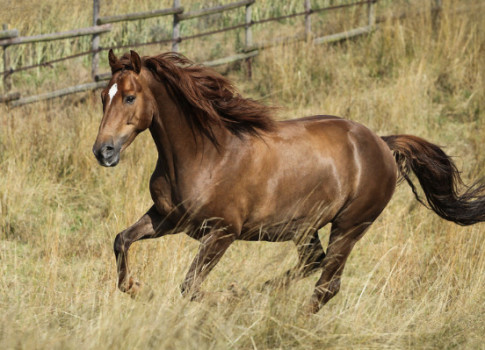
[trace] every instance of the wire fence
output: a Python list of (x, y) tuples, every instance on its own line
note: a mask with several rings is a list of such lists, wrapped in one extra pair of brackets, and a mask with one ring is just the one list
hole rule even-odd
[[(110, 49), (120, 49), (133, 48), (152, 45), (171, 44), (173, 51), (179, 51), (179, 43), (239, 29), (245, 30), (243, 49), (239, 52), (203, 63), (210, 66), (216, 66), (242, 60), (246, 61), (248, 65), (248, 72), (251, 72), (251, 58), (257, 56), (260, 50), (288, 41), (311, 39), (316, 43), (330, 42), (343, 40), (368, 33), (375, 29), (376, 23), (381, 20), (375, 16), (375, 7), (377, 0), (356, 1), (330, 6), (312, 9), (310, 0), (303, 0), (305, 10), (288, 14), (255, 20), (252, 19), (252, 7), (257, 0), (244, 0), (195, 11), (186, 12), (180, 5), (181, 0), (174, 0), (172, 8), (103, 17), (99, 16), (100, 0), (93, 0), (93, 27), (76, 29), (67, 32), (53, 33), (21, 38), (16, 30), (10, 30), (4, 25), (4, 30), (0, 32), (0, 45), (3, 49), (3, 59), (4, 67), (0, 74), (3, 78), (4, 94), (0, 96), (0, 102), (7, 103), (12, 107), (67, 95), (74, 93), (103, 87), (107, 83), (102, 81), (110, 78), (110, 73), (99, 74), (99, 54)], [(53, 67), (56, 63), (91, 55), (91, 64), (92, 82), (86, 83), (32, 96), (25, 96), (20, 92), (12, 92), (11, 76), (16, 73), (38, 68)], [(10, 46), (32, 43), (73, 38), (81, 36), (91, 36), (91, 49), (70, 55), (20, 67), (10, 67), (8, 51)], [(172, 16), (172, 37), (158, 40), (125, 44), (111, 45), (104, 47), (100, 45), (100, 35), (107, 35), (112, 31), (112, 23), (132, 21), (163, 16)], [(313, 35), (311, 20), (312, 14), (349, 8), (357, 6), (367, 6), (367, 25), (345, 31), (317, 37)], [(213, 30), (201, 32), (190, 35), (180, 35), (180, 22), (188, 19), (207, 16), (241, 7), (245, 7), (245, 22)], [(253, 26), (271, 22), (275, 22), (305, 16), (304, 34), (295, 35), (266, 42), (253, 42), (252, 30)], [(435, 0), (437, 6), (441, 7), (441, 0)]]

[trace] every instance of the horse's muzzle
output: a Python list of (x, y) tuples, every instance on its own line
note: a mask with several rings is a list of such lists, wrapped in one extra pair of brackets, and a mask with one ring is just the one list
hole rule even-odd
[(99, 146), (95, 144), (93, 147), (93, 152), (98, 161), (100, 165), (107, 167), (111, 167), (115, 166), (119, 163), (120, 157), (120, 148), (115, 146), (113, 143), (104, 143)]

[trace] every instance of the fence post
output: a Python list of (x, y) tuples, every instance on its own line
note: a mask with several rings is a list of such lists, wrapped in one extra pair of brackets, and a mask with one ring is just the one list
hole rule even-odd
[(440, 19), (442, 8), (442, 0), (435, 0), (434, 2), (435, 4), (431, 11), (432, 11), (432, 18), (433, 26), (434, 30), (437, 30), (439, 26)]
[(311, 34), (311, 0), (304, 0), (305, 16), (305, 36), (307, 40), (310, 38)]
[[(92, 50), (94, 51), (92, 57), (92, 69), (91, 74), (94, 81), (97, 74), (99, 62), (99, 47), (100, 39), (99, 34), (94, 34), (92, 38)], [(100, 0), (93, 0), (93, 26), (96, 26), (99, 15), (100, 4)]]
[[(252, 44), (253, 46), (252, 30), (251, 25), (252, 27), (252, 3), (246, 5), (245, 10), (245, 51), (251, 48)], [(250, 57), (246, 59), (247, 71), (247, 75), (250, 80), (252, 76), (252, 58)]]
[[(10, 69), (9, 65), (10, 67), (9, 57), (7, 51), (8, 45), (4, 45), (6, 46), (3, 46), (3, 59), (4, 67), (3, 71), (5, 72), (3, 78), (3, 83), (4, 93), (6, 94), (10, 91), (11, 87), (11, 83), (10, 72), (8, 72)], [(8, 30), (8, 25), (3, 23), (2, 28), (4, 30)]]
[(375, 10), (375, 3), (378, 1), (376, 0), (372, 0), (368, 2), (368, 24), (370, 27), (374, 27), (376, 23)]
[(438, 12), (442, 10), (442, 0), (434, 0), (436, 12), (437, 10)]
[(252, 4), (247, 4), (245, 8), (245, 43), (246, 49), (247, 49), (252, 46), (252, 27), (251, 29), (252, 21)]
[[(179, 14), (174, 14), (173, 17), (173, 24), (172, 45), (172, 51), (177, 52), (179, 52), (179, 42), (178, 42), (180, 35), (180, 21), (178, 15)], [(181, 0), (173, 0), (173, 7), (176, 8), (181, 6)]]

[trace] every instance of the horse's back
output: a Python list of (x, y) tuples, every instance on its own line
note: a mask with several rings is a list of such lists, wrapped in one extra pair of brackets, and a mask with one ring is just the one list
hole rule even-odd
[(362, 124), (335, 116), (325, 115), (318, 115), (289, 121), (287, 125), (302, 125), (307, 133), (307, 138), (311, 139), (315, 146), (317, 152), (326, 155), (330, 153), (341, 177), (347, 176), (349, 180), (348, 187), (353, 191), (355, 196), (359, 196), (364, 192), (377, 192), (389, 186), (389, 190), (384, 193), (393, 192), (396, 181), (397, 168), (392, 154), (388, 146), (379, 136)]

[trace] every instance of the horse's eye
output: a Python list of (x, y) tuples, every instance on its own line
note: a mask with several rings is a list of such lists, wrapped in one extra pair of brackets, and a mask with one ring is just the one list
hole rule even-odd
[(133, 104), (136, 98), (136, 97), (132, 95), (129, 95), (125, 97), (124, 102), (127, 104), (131, 104), (129, 105)]

